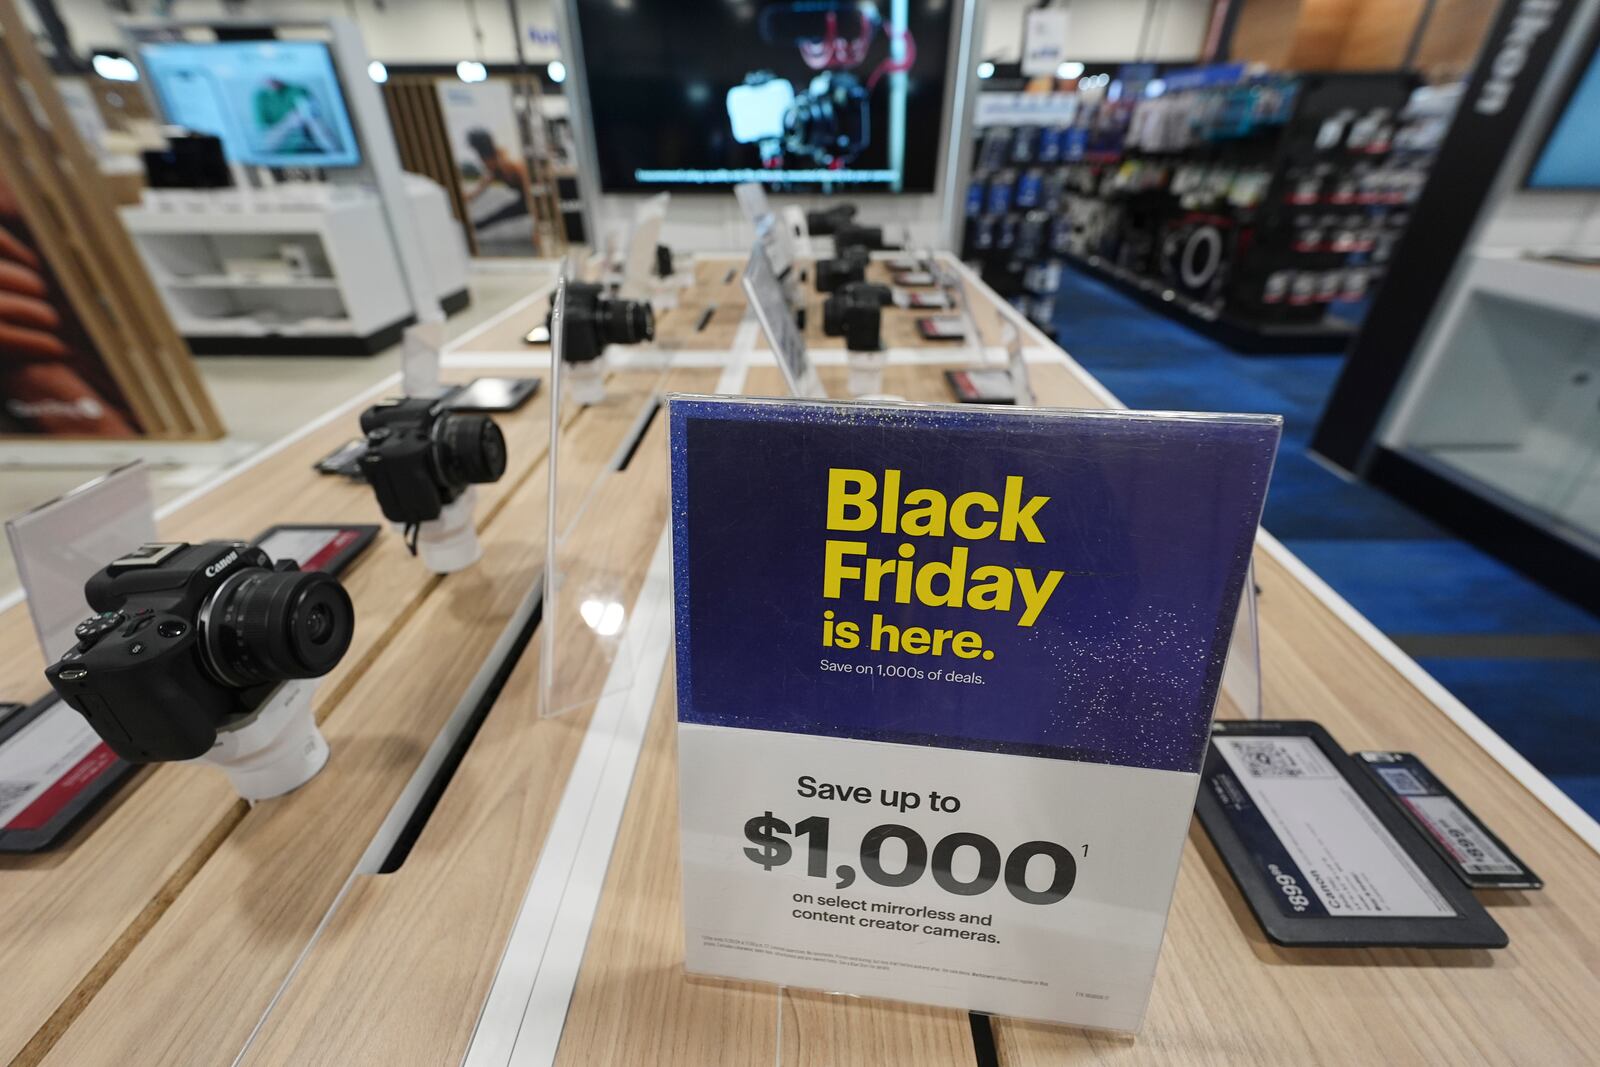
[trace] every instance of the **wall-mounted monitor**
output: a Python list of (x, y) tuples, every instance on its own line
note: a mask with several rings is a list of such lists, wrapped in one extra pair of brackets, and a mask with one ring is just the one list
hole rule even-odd
[(718, 0), (690, 4), (679, 0), (575, 0), (602, 189), (607, 192), (718, 191), (752, 180), (785, 192), (933, 192), (945, 116), (947, 69), (958, 0)]
[(141, 45), (140, 57), (168, 122), (218, 137), (229, 159), (240, 164), (284, 168), (333, 168), (358, 166), (361, 161), (360, 150), (327, 44), (316, 41), (222, 41), (218, 42), (158, 42)]
[(1566, 190), (1600, 190), (1600, 51), (1590, 57), (1586, 68), (1574, 85), (1563, 109), (1548, 133), (1539, 155), (1529, 172), (1525, 184), (1529, 189)]

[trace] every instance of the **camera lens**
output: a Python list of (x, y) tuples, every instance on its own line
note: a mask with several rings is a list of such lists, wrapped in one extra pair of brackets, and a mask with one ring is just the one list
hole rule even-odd
[(448, 482), (459, 485), (470, 483), (490, 483), (498, 480), (503, 474), (508, 460), (502, 431), (490, 417), (478, 414), (453, 414), (440, 417), (435, 429), (435, 447), (440, 469)]
[(206, 664), (219, 681), (239, 688), (289, 679), (319, 677), (333, 668), (348, 649), (354, 630), (354, 612), (350, 597), (338, 581), (322, 572), (278, 571), (250, 567), (227, 578), (203, 607), (200, 616)]
[(601, 302), (600, 311), (600, 329), (604, 341), (609, 344), (635, 344), (654, 338), (654, 323), (652, 307), (646, 302), (618, 299)]

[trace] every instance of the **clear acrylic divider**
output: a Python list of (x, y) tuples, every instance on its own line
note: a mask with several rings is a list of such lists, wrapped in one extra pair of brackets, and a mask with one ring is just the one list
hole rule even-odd
[(1263, 717), (1257, 596), (1253, 558), (1247, 569), (1236, 615), (1235, 623), (1221, 682), (1221, 692), (1241, 718), (1258, 721)]
[(6, 531), (34, 627), (46, 662), (53, 662), (78, 641), (73, 630), (90, 610), (84, 598), (85, 581), (113, 560), (146, 543), (158, 540), (153, 501), (146, 466), (136, 460), (6, 521)]
[[(552, 300), (547, 504), (540, 618), (540, 714), (549, 717), (592, 707), (600, 698), (629, 690), (636, 675), (637, 642), (624, 641), (641, 577), (655, 543), (639, 551), (636, 538), (611, 516), (624, 512), (621, 481), (614, 476), (650, 423), (655, 406), (661, 404), (670, 353), (659, 369), (636, 369), (612, 377), (602, 401), (582, 406), (571, 397), (566, 381), (570, 368), (563, 362), (568, 325), (567, 289), (570, 265), (563, 263)], [(625, 404), (639, 413), (626, 424), (620, 443), (581, 438), (563, 441), (563, 432), (588, 421), (616, 421), (616, 408)]]
[(931, 272), (953, 306), (953, 312), (961, 318), (966, 340), (964, 346), (971, 354), (972, 366), (982, 366), (989, 362), (989, 350), (973, 312), (967, 288), (959, 271), (950, 265), (937, 254), (930, 252), (928, 258)]

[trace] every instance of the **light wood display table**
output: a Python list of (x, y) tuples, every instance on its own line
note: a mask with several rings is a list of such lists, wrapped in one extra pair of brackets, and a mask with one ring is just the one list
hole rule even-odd
[[(0, 861), (0, 973), (9, 976), (0, 1021), (0, 1062), (246, 1064), (767, 1064), (1036, 1065), (1091, 1062), (1593, 1062), (1600, 1049), (1600, 865), (1586, 825), (1522, 763), (1267, 535), (1257, 548), (1265, 714), (1321, 720), (1343, 746), (1415, 750), (1547, 880), (1547, 890), (1484, 897), (1512, 941), (1504, 952), (1285, 950), (1267, 943), (1202, 830), (1191, 830), (1146, 1026), (1137, 1038), (934, 1009), (686, 977), (683, 973), (668, 582), (663, 539), (667, 509), (666, 418), (648, 418), (660, 389), (781, 395), (782, 381), (745, 319), (735, 260), (706, 259), (659, 331), (680, 362), (635, 352), (614, 361), (607, 402), (569, 416), (563, 425), (563, 477), (597, 483), (576, 535), (626, 563), (627, 630), (638, 664), (630, 686), (590, 709), (546, 720), (538, 715), (539, 642), (509, 659), (543, 560), (546, 415), (542, 399), (502, 421), (513, 461), (504, 480), (479, 495), (483, 563), (448, 579), (427, 575), (390, 532), (345, 576), (359, 613), (353, 650), (318, 690), (318, 712), (334, 753), (326, 770), (299, 792), (246, 809), (209, 768), (148, 768), (61, 851)], [(251, 536), (274, 521), (376, 521), (370, 490), (310, 473), (312, 461), (355, 432), (355, 407), (167, 518), (162, 533), (176, 537)], [(912, 400), (949, 401), (941, 370), (970, 360), (963, 346), (918, 350), (903, 331), (916, 313), (885, 311), (893, 349), (884, 388)], [(1099, 407), (1113, 401), (1056, 347), (1023, 328), (1040, 404)], [(539, 361), (519, 338), (545, 314), (535, 297), (455, 351), (453, 363)], [(16, 609), (0, 617), (0, 692), (37, 696), (45, 688), (27, 620)], [(973, 280), (986, 344), (1007, 313)], [(844, 395), (843, 353), (820, 352), (821, 375), (832, 396)], [(714, 303), (715, 344), (683, 334)], [(447, 751), (486, 692), (493, 704)]]

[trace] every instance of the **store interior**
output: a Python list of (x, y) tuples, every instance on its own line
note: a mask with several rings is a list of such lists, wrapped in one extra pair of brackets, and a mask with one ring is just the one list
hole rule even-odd
[[(784, 363), (785, 335), (812, 346), (833, 395), (882, 397), (900, 365), (973, 363), (971, 382), (1013, 360), (1002, 403), (1025, 406), (1028, 363), (1065, 367), (1095, 384), (1047, 406), (1280, 416), (1284, 420), (1260, 527), (1340, 619), (1441, 708), (1595, 849), (1600, 849), (1600, 233), (1600, 0), (892, 0), (807, 4), (746, 0), (0, 0), (0, 433), (0, 516), (23, 524), (136, 463), (148, 479), (151, 528), (209, 499), (222, 501), (336, 423), (359, 441), (356, 414), (388, 396), (436, 396), (464, 376), (542, 377), (550, 401), (555, 289), (587, 278), (655, 323), (602, 322), (595, 351), (629, 352), (567, 369), (569, 399), (603, 410), (600, 370), (701, 375), (686, 392), (725, 392), (727, 351), (807, 395)], [(799, 328), (778, 331), (723, 260), (781, 245), (816, 274), (840, 269), (839, 293), (808, 320), (785, 261), (773, 259)], [(1008, 325), (992, 367), (983, 326), (966, 305), (905, 303), (902, 284), (944, 284), (946, 260)], [(90, 1046), (44, 1024), (12, 1046), (0, 1032), (0, 1062), (69, 1062)], [(11, 528), (0, 550), (0, 613), (22, 618), (38, 598)], [(980, 1063), (1054, 1062), (1024, 1035), (972, 1025)], [(438, 786), (416, 786), (423, 824), (479, 726), (442, 754)], [(594, 490), (564, 490), (572, 530), (620, 488), (601, 476)], [(608, 638), (623, 625), (597, 621), (623, 596), (584, 592), (585, 625)], [(1269, 689), (1268, 719), (1313, 719), (1282, 683)], [(1313, 637), (1290, 651), (1264, 636), (1258, 655), (1315, 660)], [(948, 395), (909, 397), (941, 404), (984, 399), (949, 376)], [(208, 862), (199, 852), (162, 874), (178, 885)], [(484, 486), (480, 518), (511, 506)], [(894, 303), (937, 315), (893, 320)], [(569, 472), (604, 459), (575, 449)], [(563, 343), (584, 344), (582, 317)]]

